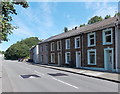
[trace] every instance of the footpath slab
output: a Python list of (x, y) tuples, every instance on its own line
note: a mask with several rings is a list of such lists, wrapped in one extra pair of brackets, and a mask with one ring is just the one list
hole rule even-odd
[(77, 74), (86, 76), (91, 77), (92, 77), (104, 80), (111, 81), (116, 83), (120, 83), (120, 74), (114, 73), (105, 72), (97, 71), (82, 69), (77, 69), (73, 68), (61, 67), (51, 65), (47, 65), (35, 64), (36, 65), (42, 67), (54, 69), (68, 72)]

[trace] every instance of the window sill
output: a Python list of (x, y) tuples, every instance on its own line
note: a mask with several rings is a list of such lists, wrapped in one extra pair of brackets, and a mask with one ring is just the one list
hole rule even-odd
[(90, 45), (87, 47), (95, 47), (97, 45)]
[(87, 65), (97, 65), (95, 64), (90, 64), (90, 63)]
[(103, 45), (112, 45), (114, 43), (103, 43)]
[(75, 47), (75, 49), (79, 49), (81, 47)]

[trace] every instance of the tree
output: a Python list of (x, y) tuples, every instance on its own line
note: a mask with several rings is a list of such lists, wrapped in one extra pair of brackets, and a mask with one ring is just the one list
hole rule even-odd
[(10, 46), (5, 52), (5, 59), (14, 60), (18, 60), (18, 58), (25, 58), (29, 57), (29, 49), (33, 46), (39, 44), (37, 43), (41, 41), (36, 37), (31, 37), (26, 39), (25, 39), (21, 41), (19, 41), (16, 43)]
[(2, 54), (6, 53), (4, 51), (0, 51), (1, 55)]
[(91, 18), (88, 22), (88, 24), (92, 24), (103, 20), (104, 19), (100, 16), (95, 16)]
[(111, 17), (110, 15), (106, 15), (104, 19), (107, 19)]
[(120, 16), (120, 12), (119, 12), (115, 14), (114, 17), (118, 16), (119, 18)]
[(85, 25), (86, 24), (82, 24), (81, 26), (80, 24), (80, 27), (84, 27)]
[(20, 5), (24, 8), (25, 8), (29, 7), (26, 1), (24, 0), (1, 0), (0, 5), (0, 42), (3, 41), (8, 41), (7, 35), (8, 36), (10, 34), (12, 34), (12, 30), (16, 29), (16, 27), (11, 24), (12, 19), (13, 21), (11, 14), (17, 15), (16, 8), (15, 10), (15, 5)]
[(68, 32), (68, 28), (66, 27), (64, 27), (64, 32)]

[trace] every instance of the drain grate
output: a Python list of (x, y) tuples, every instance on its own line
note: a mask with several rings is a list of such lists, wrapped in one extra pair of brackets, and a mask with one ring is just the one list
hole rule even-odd
[(67, 74), (61, 73), (56, 73), (54, 74), (50, 73), (46, 73), (49, 75), (54, 76), (69, 76)]
[(25, 79), (28, 78), (39, 78), (41, 77), (35, 74), (31, 74), (29, 75), (20, 75), (21, 77)]

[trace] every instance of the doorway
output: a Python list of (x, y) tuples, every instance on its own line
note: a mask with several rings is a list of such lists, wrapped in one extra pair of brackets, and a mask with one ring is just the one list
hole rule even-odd
[(110, 71), (110, 72), (113, 71), (113, 49), (111, 48), (107, 48), (105, 49), (104, 50), (104, 60), (105, 70)]
[(58, 52), (58, 66), (62, 65), (61, 64), (61, 52)]
[(81, 66), (81, 53), (82, 52), (78, 51), (76, 53), (76, 68), (80, 68)]

